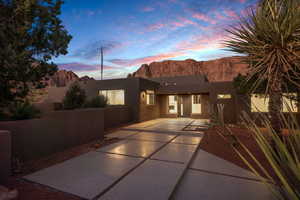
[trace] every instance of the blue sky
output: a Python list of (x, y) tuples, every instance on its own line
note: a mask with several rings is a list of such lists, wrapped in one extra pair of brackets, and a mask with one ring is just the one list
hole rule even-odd
[(182, 60), (190, 58), (197, 60), (209, 60), (233, 55), (233, 53), (224, 50), (222, 42), (229, 35), (223, 30), (237, 24), (239, 16), (244, 15), (245, 11), (255, 4), (256, 0), (65, 0), (65, 4), (63, 5), (61, 18), (66, 28), (73, 37), (69, 45), (68, 54), (54, 59), (61, 69), (72, 70), (80, 76), (87, 75), (99, 79), (100, 75), (99, 66), (100, 61), (98, 48), (102, 46), (105, 50), (104, 61), (105, 65), (104, 78), (113, 78), (126, 77), (128, 73), (135, 72), (142, 64), (165, 60)]

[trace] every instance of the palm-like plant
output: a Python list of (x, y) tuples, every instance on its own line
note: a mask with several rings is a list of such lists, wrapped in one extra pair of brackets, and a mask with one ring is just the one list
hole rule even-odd
[(270, 120), (273, 128), (277, 133), (281, 132), (280, 118), (279, 114), (282, 109), (282, 92), (287, 88), (287, 84), (293, 84), (297, 87), (300, 87), (299, 81), (300, 77), (300, 0), (260, 0), (255, 9), (251, 9), (246, 16), (240, 19), (239, 25), (227, 30), (231, 35), (230, 39), (224, 44), (232, 51), (246, 56), (242, 58), (249, 64), (249, 70), (246, 82), (252, 82), (251, 93), (263, 84), (266, 84), (265, 91), (265, 95), (270, 97), (269, 108)]

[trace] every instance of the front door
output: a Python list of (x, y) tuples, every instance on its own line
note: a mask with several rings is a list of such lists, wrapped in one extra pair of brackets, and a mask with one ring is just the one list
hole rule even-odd
[(181, 117), (191, 117), (191, 95), (178, 95), (178, 116)]

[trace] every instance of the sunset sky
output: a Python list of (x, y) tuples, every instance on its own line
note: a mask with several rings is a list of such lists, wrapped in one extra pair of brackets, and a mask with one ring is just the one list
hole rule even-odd
[(209, 60), (233, 55), (233, 53), (224, 50), (222, 43), (227, 34), (224, 29), (236, 24), (240, 15), (243, 15), (247, 9), (255, 4), (256, 0), (65, 0), (65, 4), (63, 5), (61, 18), (65, 26), (73, 37), (69, 47), (69, 53), (65, 56), (60, 56), (53, 61), (58, 64), (61, 69), (72, 70), (80, 76), (87, 75), (99, 79), (100, 75), (99, 66), (100, 61), (98, 48), (102, 46), (105, 48), (104, 61), (105, 65), (104, 78), (113, 78), (126, 77), (128, 73), (135, 72), (143, 63), (150, 63), (154, 61), (171, 60), (183, 60), (189, 58), (197, 60)]

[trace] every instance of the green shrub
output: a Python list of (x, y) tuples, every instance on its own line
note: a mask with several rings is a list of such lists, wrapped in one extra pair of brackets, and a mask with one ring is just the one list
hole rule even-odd
[(86, 98), (85, 90), (82, 89), (78, 83), (75, 83), (71, 85), (65, 96), (63, 101), (63, 105), (64, 109), (72, 109), (81, 108), (85, 102)]
[(0, 109), (0, 121), (7, 120), (8, 116), (7, 115), (4, 111)]
[(13, 103), (9, 106), (10, 118), (14, 120), (21, 120), (30, 119), (34, 118), (39, 117), (39, 116), (41, 112), (34, 106), (27, 101), (23, 102), (18, 101), (18, 102)]
[(102, 108), (106, 106), (107, 104), (107, 98), (106, 100), (105, 96), (101, 95), (96, 97), (95, 97), (90, 100), (86, 102), (84, 107), (87, 108)]

